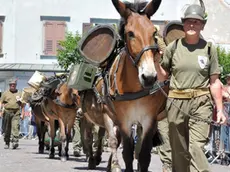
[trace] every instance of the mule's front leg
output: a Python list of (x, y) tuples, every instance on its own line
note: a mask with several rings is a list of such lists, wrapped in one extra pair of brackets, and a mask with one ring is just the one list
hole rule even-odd
[(44, 140), (45, 142), (45, 134), (47, 130), (47, 126), (46, 126), (45, 122), (42, 121), (41, 124), (40, 132), (39, 145), (39, 153), (44, 153), (44, 149), (45, 145)]
[(93, 151), (92, 147), (93, 143), (93, 133), (92, 135), (93, 128), (93, 124), (87, 121), (86, 117), (82, 118), (81, 125), (81, 129), (83, 132), (83, 142), (85, 151), (88, 161), (88, 169), (94, 169), (96, 168), (96, 164), (95, 159), (93, 155)]
[(97, 148), (97, 149), (94, 156), (95, 157), (96, 165), (99, 165), (101, 161), (102, 158), (101, 157), (103, 150), (102, 152), (103, 148), (103, 138), (105, 134), (105, 128), (99, 127), (98, 135), (96, 136), (98, 136), (97, 143), (98, 141)]
[(38, 142), (39, 147), (38, 150), (39, 154), (45, 153), (44, 152), (44, 142), (42, 136), (42, 122), (38, 121), (39, 122), (36, 121), (37, 130)]
[(49, 128), (50, 127), (49, 131), (50, 133), (50, 147), (49, 158), (53, 159), (55, 155), (54, 142), (55, 137), (55, 133), (54, 120), (50, 120), (49, 124), (50, 124)]
[[(151, 160), (151, 152), (153, 145), (153, 139), (154, 131), (152, 127), (146, 134), (143, 140), (141, 149), (138, 159), (138, 172), (148, 172), (148, 168)], [(157, 135), (156, 137), (158, 137)]]
[(115, 129), (114, 124), (114, 123), (109, 116), (105, 113), (104, 116), (104, 120), (106, 129), (108, 133), (108, 145), (110, 149), (111, 153), (111, 155), (108, 162), (107, 171), (110, 172), (121, 172), (121, 168), (119, 164), (119, 162), (117, 156), (117, 149), (120, 144), (121, 138), (119, 131), (117, 127)]
[[(131, 138), (131, 133), (129, 134), (128, 135), (123, 132), (122, 133), (123, 145), (123, 149), (122, 153), (125, 164), (126, 167), (125, 172), (133, 172), (133, 163), (134, 155), (133, 157), (134, 153), (134, 141), (132, 137)], [(131, 129), (130, 130), (131, 132)]]
[(62, 120), (60, 118), (59, 121), (60, 129), (60, 133), (61, 147), (61, 155), (60, 153), (61, 157), (61, 161), (65, 162), (67, 160), (65, 148), (66, 138), (65, 126)]

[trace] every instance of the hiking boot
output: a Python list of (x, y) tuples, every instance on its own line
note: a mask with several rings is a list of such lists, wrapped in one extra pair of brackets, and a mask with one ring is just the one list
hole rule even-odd
[(81, 155), (80, 151), (74, 151), (73, 153), (75, 157), (80, 157)]
[(9, 143), (6, 143), (4, 147), (4, 149), (9, 149)]
[(19, 146), (18, 143), (13, 143), (12, 145), (12, 149), (15, 149)]

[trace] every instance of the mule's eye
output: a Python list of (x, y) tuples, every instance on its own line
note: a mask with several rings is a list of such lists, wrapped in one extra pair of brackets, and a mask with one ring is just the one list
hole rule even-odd
[(131, 31), (130, 30), (127, 34), (129, 39), (133, 39), (135, 36), (133, 32)]

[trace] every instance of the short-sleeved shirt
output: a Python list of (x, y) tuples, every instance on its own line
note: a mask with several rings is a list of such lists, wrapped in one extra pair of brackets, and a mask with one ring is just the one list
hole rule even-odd
[(187, 44), (183, 38), (177, 41), (177, 46), (174, 53), (172, 49), (175, 42), (175, 40), (167, 46), (162, 59), (161, 64), (164, 69), (171, 74), (170, 83), (170, 89), (186, 89), (207, 88), (210, 83), (210, 76), (214, 74), (220, 74), (220, 67), (218, 61), (217, 52), (215, 47), (211, 45), (210, 50), (210, 56), (208, 53), (208, 44), (205, 40), (201, 39), (199, 41), (196, 45)]
[(6, 110), (9, 109), (16, 109), (14, 110), (20, 109), (20, 107), (18, 103), (17, 102), (16, 96), (17, 97), (21, 97), (21, 92), (17, 91), (18, 92), (12, 93), (12, 92), (8, 90), (9, 91), (5, 91), (2, 95), (1, 99), (1, 103), (4, 103), (5, 104), (4, 107)]

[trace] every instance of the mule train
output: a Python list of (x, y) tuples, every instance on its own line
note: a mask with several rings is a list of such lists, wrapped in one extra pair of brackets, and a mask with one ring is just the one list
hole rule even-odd
[[(83, 37), (80, 47), (80, 51), (85, 58), (85, 62), (73, 69), (68, 80), (68, 84), (66, 84), (66, 77), (57, 79), (52, 83), (56, 86), (47, 86), (48, 90), (41, 89), (41, 95), (49, 95), (47, 96), (42, 96), (43, 102), (38, 107), (43, 116), (41, 120), (49, 123), (51, 131), (50, 158), (54, 158), (54, 119), (58, 120), (60, 126), (62, 147), (61, 152), (62, 160), (65, 160), (68, 155), (68, 142), (70, 135), (70, 131), (74, 121), (77, 108), (79, 113), (83, 113), (89, 122), (90, 121), (89, 125), (94, 124), (101, 126), (101, 134), (104, 134), (103, 127), (108, 132), (109, 144), (111, 155), (108, 164), (108, 171), (122, 172), (118, 161), (117, 152), (118, 147), (122, 137), (123, 145), (123, 157), (126, 167), (125, 172), (133, 172), (133, 167), (134, 151), (138, 162), (138, 170), (141, 172), (147, 172), (151, 158), (151, 152), (152, 146), (160, 143), (157, 133), (157, 125), (158, 115), (164, 109), (166, 98), (160, 90), (168, 91), (168, 87), (167, 83), (158, 83), (154, 62), (154, 58), (158, 55), (159, 49), (159, 43), (157, 37), (156, 30), (149, 18), (158, 10), (162, 0), (151, 1), (148, 3), (124, 3), (118, 0), (111, 0), (121, 17), (119, 32), (121, 39), (118, 40), (117, 34), (109, 27), (102, 27), (102, 31), (106, 28), (102, 36), (106, 35), (111, 38), (108, 45), (113, 45), (112, 49), (109, 47), (92, 44), (93, 40), (87, 40), (93, 37)], [(89, 168), (93, 169), (100, 163), (101, 157), (101, 149), (93, 156), (91, 131), (92, 127), (85, 127), (86, 143), (89, 159)], [(131, 129), (133, 124), (140, 126), (141, 131), (135, 147), (133, 138), (131, 136)], [(90, 83), (84, 88), (82, 81)], [(104, 59), (97, 58), (103, 54), (106, 55)], [(105, 41), (103, 45), (107, 45), (106, 39), (95, 39)], [(100, 27), (91, 34), (100, 31)], [(94, 77), (97, 70), (99, 74)], [(78, 74), (81, 74), (80, 80)], [(100, 36), (100, 34), (95, 35)]]
[[(151, 150), (153, 145), (159, 144), (160, 140), (157, 134), (157, 124), (158, 114), (164, 110), (166, 98), (160, 90), (168, 91), (168, 83), (157, 83), (157, 74), (155, 68), (154, 58), (158, 55), (159, 49), (159, 42), (157, 38), (157, 32), (150, 19), (160, 6), (161, 0), (151, 1), (148, 3), (124, 3), (118, 0), (112, 0), (113, 5), (121, 16), (120, 28), (119, 29), (120, 39), (111, 27), (107, 26), (98, 26), (89, 31), (87, 36), (83, 37), (79, 47), (81, 53), (84, 57), (85, 61), (75, 67), (70, 74), (70, 78), (68, 84), (69, 86), (78, 90), (81, 99), (80, 106), (84, 114), (89, 120), (98, 125), (105, 127), (108, 133), (109, 141), (109, 146), (111, 149), (111, 155), (108, 165), (108, 171), (121, 171), (117, 156), (117, 149), (121, 139), (120, 134), (123, 142), (123, 157), (126, 167), (126, 172), (133, 172), (133, 167), (134, 151), (138, 162), (138, 169), (142, 172), (147, 172), (151, 157)], [(134, 141), (131, 135), (131, 129), (133, 124), (137, 124), (142, 128), (135, 147)], [(120, 41), (110, 41), (115, 39)], [(100, 45), (97, 40), (101, 40)], [(115, 130), (113, 126), (117, 126)]]
[[(58, 145), (59, 151), (59, 155), (62, 161), (64, 161), (69, 158), (68, 151), (68, 147), (71, 134), (71, 129), (75, 121), (79, 103), (80, 99), (78, 95), (77, 90), (73, 90), (72, 88), (68, 88), (66, 83), (67, 75), (55, 76), (48, 78), (43, 78), (43, 75), (39, 72), (35, 72), (31, 79), (28, 83), (33, 87), (26, 88), (23, 90), (23, 94), (22, 99), (27, 102), (29, 102), (35, 115), (35, 119), (37, 127), (37, 133), (39, 140), (39, 153), (44, 153), (44, 146), (45, 134), (48, 126), (49, 130), (50, 140), (49, 151), (49, 158), (54, 158), (55, 148), (54, 150), (55, 143)], [(95, 155), (94, 155), (89, 151), (93, 149), (88, 149), (87, 144), (85, 144), (87, 157), (89, 155), (89, 168), (95, 168), (97, 163), (98, 165), (101, 161), (102, 147), (102, 140), (104, 133), (104, 129), (100, 128), (98, 138), (98, 148)], [(92, 133), (92, 124), (84, 118), (80, 121), (84, 124), (82, 130), (87, 129), (85, 131), (86, 141), (90, 141), (92, 140), (87, 140), (89, 129)], [(55, 134), (58, 127), (59, 127), (60, 131), (60, 140), (61, 144), (55, 142)], [(33, 76), (37, 76), (35, 78), (36, 82), (33, 81)], [(92, 148), (92, 142), (90, 142), (91, 146)], [(59, 125), (57, 126), (57, 120)]]

